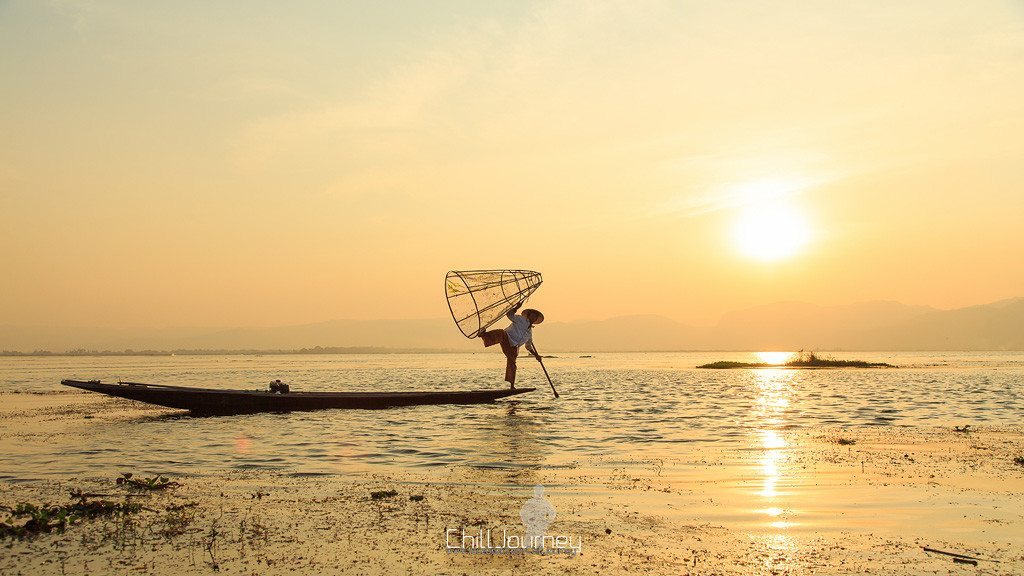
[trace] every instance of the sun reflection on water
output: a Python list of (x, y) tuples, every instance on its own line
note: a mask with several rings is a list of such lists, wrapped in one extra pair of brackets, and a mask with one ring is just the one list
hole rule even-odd
[(760, 460), (760, 468), (762, 475), (762, 489), (759, 494), (765, 498), (771, 499), (778, 496), (776, 487), (780, 476), (779, 463), (784, 454), (781, 450), (786, 446), (785, 440), (775, 430), (765, 429), (759, 431), (761, 436), (760, 441), (762, 450)]
[(758, 450), (756, 464), (760, 479), (760, 488), (756, 493), (760, 506), (756, 506), (755, 512), (765, 518), (764, 526), (774, 533), (775, 538), (783, 541), (789, 538), (784, 531), (798, 524), (788, 517), (791, 510), (786, 506), (789, 493), (784, 481), (786, 473), (787, 451), (787, 440), (781, 432), (786, 426), (786, 412), (789, 407), (793, 383), (793, 372), (781, 369), (753, 370), (758, 395), (752, 410), (752, 424), (755, 430), (752, 442)]

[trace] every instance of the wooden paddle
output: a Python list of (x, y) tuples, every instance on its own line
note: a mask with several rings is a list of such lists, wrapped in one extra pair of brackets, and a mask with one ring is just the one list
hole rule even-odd
[(539, 362), (553, 392), (555, 398), (559, 398), (559, 395), (553, 384), (553, 383), (544, 365), (540, 354), (534, 345), (535, 357)]

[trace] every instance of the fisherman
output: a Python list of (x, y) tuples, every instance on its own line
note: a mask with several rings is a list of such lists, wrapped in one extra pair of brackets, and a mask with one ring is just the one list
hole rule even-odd
[(536, 358), (540, 361), (540, 357), (534, 347), (532, 337), (532, 328), (544, 322), (544, 316), (540, 311), (533, 309), (526, 309), (520, 314), (515, 314), (522, 305), (522, 301), (505, 314), (512, 323), (507, 328), (487, 331), (480, 334), (485, 347), (489, 347), (495, 344), (500, 344), (501, 348), (507, 359), (505, 379), (509, 383), (511, 388), (515, 390), (516, 362), (519, 352), (519, 347), (525, 345), (526, 349)]

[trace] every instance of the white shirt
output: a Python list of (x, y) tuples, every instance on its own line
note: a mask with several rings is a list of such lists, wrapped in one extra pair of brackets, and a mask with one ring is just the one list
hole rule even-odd
[(512, 324), (505, 329), (509, 339), (510, 344), (517, 347), (528, 343), (527, 349), (532, 348), (532, 332), (530, 320), (521, 315), (515, 315), (511, 317)]

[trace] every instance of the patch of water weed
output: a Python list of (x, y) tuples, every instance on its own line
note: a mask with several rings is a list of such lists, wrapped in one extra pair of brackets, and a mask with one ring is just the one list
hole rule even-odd
[(712, 369), (766, 368), (895, 368), (896, 366), (882, 362), (869, 362), (861, 360), (840, 360), (817, 354), (813, 351), (807, 352), (800, 350), (793, 359), (781, 364), (771, 364), (763, 362), (757, 362), (719, 361), (697, 366), (697, 368)]
[(147, 478), (135, 478), (133, 474), (129, 472), (124, 474), (116, 480), (116, 484), (148, 490), (161, 490), (180, 486), (179, 482), (171, 481), (164, 476), (158, 475)]
[(186, 534), (195, 519), (197, 502), (189, 502), (187, 503), (170, 505), (166, 506), (164, 514), (160, 516), (154, 524), (154, 532), (165, 539), (170, 540), (176, 537)]
[(87, 495), (77, 491), (72, 491), (73, 502), (69, 504), (36, 504), (25, 502), (19, 503), (12, 508), (5, 507), (9, 517), (6, 522), (0, 522), (0, 537), (24, 538), (55, 531), (62, 531), (71, 525), (76, 524), (83, 520), (101, 517), (124, 517), (139, 512), (142, 508), (138, 503), (90, 499), (91, 495)]
[(837, 444), (843, 446), (849, 446), (854, 445), (858, 442), (856, 439), (839, 435), (834, 436), (817, 436), (816, 438), (820, 440), (828, 443)]

